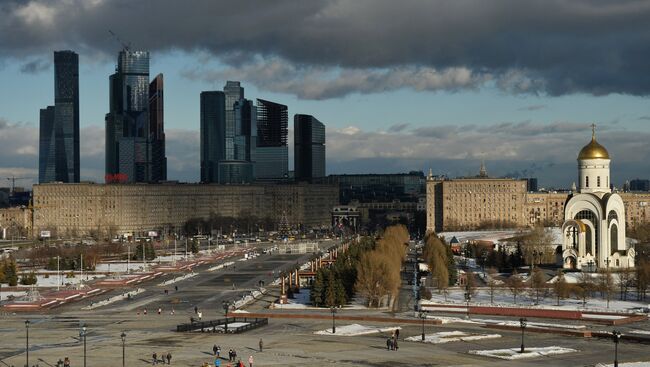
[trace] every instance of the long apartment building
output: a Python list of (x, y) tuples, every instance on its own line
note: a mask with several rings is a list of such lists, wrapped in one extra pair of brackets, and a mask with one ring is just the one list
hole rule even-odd
[(286, 216), (289, 225), (310, 228), (329, 226), (331, 222), (331, 209), (338, 204), (338, 187), (334, 185), (296, 184), (242, 185), (186, 184), (173, 183), (155, 184), (108, 184), (81, 183), (77, 184), (36, 184), (33, 189), (33, 233), (37, 234), (44, 230), (51, 231), (53, 236), (81, 236), (93, 233), (145, 233), (149, 231), (170, 232), (180, 230), (188, 219), (195, 218), (207, 218), (212, 215), (240, 218), (246, 216), (253, 216), (278, 222)]
[[(468, 230), (495, 227), (522, 227), (538, 225), (553, 226), (561, 226), (564, 221), (564, 206), (571, 192), (527, 192), (527, 179), (500, 179), (480, 177), (473, 178), (443, 179), (428, 177), (426, 203), (427, 211), (427, 231)], [(650, 221), (650, 192), (627, 192), (619, 194), (624, 201), (627, 226), (632, 227), (638, 224)]]

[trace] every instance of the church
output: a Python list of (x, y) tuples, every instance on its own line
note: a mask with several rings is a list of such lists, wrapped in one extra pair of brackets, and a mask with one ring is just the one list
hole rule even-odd
[(577, 187), (567, 200), (564, 211), (564, 223), (562, 227), (563, 239), (562, 253), (563, 267), (567, 269), (580, 269), (586, 271), (594, 271), (607, 268), (629, 268), (634, 267), (634, 249), (626, 247), (626, 238), (625, 207), (621, 197), (610, 189), (610, 157), (608, 151), (602, 145), (597, 142), (595, 134), (595, 125), (592, 125), (592, 140), (581, 149), (577, 158), (579, 182)]

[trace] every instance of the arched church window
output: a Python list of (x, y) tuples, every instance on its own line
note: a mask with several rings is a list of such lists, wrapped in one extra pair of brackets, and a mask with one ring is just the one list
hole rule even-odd
[(610, 242), (611, 254), (615, 253), (618, 249), (618, 229), (616, 224), (613, 224), (610, 229)]
[(589, 188), (589, 176), (586, 176), (585, 179), (586, 180), (585, 183), (585, 187), (588, 188)]
[(594, 234), (591, 233), (591, 227), (587, 225), (586, 242), (586, 251), (590, 253), (594, 256), (597, 256), (599, 245), (599, 221), (595, 213), (590, 210), (583, 210), (578, 212), (573, 219), (580, 220), (588, 221), (592, 225), (594, 229)]

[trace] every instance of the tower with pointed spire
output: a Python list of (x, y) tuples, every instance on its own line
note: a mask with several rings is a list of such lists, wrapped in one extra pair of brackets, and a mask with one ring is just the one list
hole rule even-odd
[(486, 178), (488, 177), (487, 169), (486, 171), (485, 161), (483, 160), (481, 160), (480, 170), (479, 171), (479, 176), (477, 177)]

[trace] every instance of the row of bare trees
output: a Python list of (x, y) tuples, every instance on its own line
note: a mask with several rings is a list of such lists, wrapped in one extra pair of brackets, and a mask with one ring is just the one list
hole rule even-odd
[(403, 225), (394, 225), (386, 228), (381, 236), (377, 241), (374, 250), (362, 254), (357, 269), (357, 279), (355, 287), (358, 293), (366, 298), (369, 307), (379, 307), (386, 306), (392, 309), (395, 307), (401, 284), (401, 270), (407, 254), (409, 235), (407, 228)]

